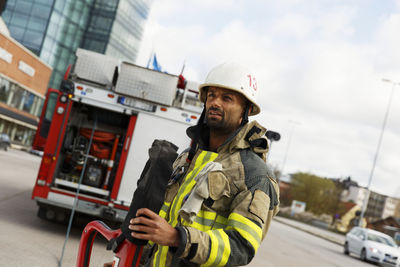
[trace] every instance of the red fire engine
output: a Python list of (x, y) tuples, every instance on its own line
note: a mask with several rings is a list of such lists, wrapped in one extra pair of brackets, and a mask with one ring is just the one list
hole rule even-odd
[(107, 56), (78, 48), (76, 63), (67, 72), (59, 89), (48, 89), (33, 147), (44, 152), (32, 196), (39, 206), (39, 217), (51, 220), (65, 221), (72, 208), (77, 190), (79, 188), (78, 200), (76, 204), (76, 212), (116, 222), (122, 222), (126, 215), (137, 182), (148, 157), (148, 151), (154, 139), (168, 140), (179, 147), (179, 152), (188, 147), (190, 140), (185, 134), (185, 130), (189, 125), (194, 125), (202, 109), (202, 105), (197, 99), (197, 84), (190, 82), (186, 82), (183, 77), (155, 71)]

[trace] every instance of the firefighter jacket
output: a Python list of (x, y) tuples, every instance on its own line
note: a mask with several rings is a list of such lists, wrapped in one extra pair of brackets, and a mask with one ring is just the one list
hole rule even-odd
[[(238, 130), (215, 152), (207, 151), (201, 143), (190, 164), (186, 161), (188, 153), (184, 152), (177, 159), (174, 164), (175, 173), (172, 177), (167, 188), (164, 202), (159, 214), (180, 232), (180, 245), (176, 248), (158, 245), (153, 246), (150, 260), (146, 265), (155, 266), (231, 266), (246, 265), (252, 260), (268, 230), (272, 218), (278, 211), (278, 187), (271, 171), (267, 166), (265, 160), (268, 144), (264, 136), (266, 129), (254, 121), (248, 123)], [(196, 216), (191, 220), (185, 220), (183, 216), (179, 216), (182, 207), (191, 195), (196, 193), (196, 189), (203, 191), (198, 193), (202, 202)], [(208, 172), (206, 181), (208, 185), (196, 187), (196, 176), (211, 162), (219, 163), (222, 167)], [(192, 127), (188, 129), (189, 137), (191, 132)]]

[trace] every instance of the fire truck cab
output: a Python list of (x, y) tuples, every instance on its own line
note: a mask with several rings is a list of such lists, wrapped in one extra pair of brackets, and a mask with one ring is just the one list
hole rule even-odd
[(198, 99), (197, 83), (188, 82), (181, 76), (173, 75), (152, 70), (87, 50), (78, 49), (76, 63), (66, 74), (60, 88), (48, 90), (39, 125), (32, 148), (44, 151), (32, 197), (39, 206), (38, 216), (49, 220), (66, 221), (74, 203), (75, 196), (79, 187), (78, 200), (76, 204), (76, 212), (109, 221), (122, 222), (126, 215), (138, 180), (148, 158), (148, 150), (155, 139), (167, 140), (178, 146), (180, 153), (190, 145), (190, 140), (186, 135), (186, 128), (196, 123), (202, 109), (202, 104)]

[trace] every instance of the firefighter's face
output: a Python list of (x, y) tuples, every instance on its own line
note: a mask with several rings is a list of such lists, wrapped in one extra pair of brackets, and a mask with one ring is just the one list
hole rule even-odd
[(244, 97), (237, 93), (233, 91), (216, 87), (209, 87), (207, 92), (206, 107), (206, 116), (207, 124), (211, 129), (216, 130), (223, 133), (228, 134), (234, 131), (239, 127), (241, 123), (246, 101)]

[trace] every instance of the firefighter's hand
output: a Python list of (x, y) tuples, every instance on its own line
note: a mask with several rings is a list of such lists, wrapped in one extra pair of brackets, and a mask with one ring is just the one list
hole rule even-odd
[(130, 220), (129, 230), (144, 232), (145, 233), (141, 233), (133, 232), (130, 234), (135, 238), (147, 240), (150, 240), (160, 245), (175, 247), (179, 246), (179, 234), (177, 230), (173, 227), (164, 219), (157, 214), (147, 208), (143, 208), (138, 210), (136, 214), (136, 218)]

